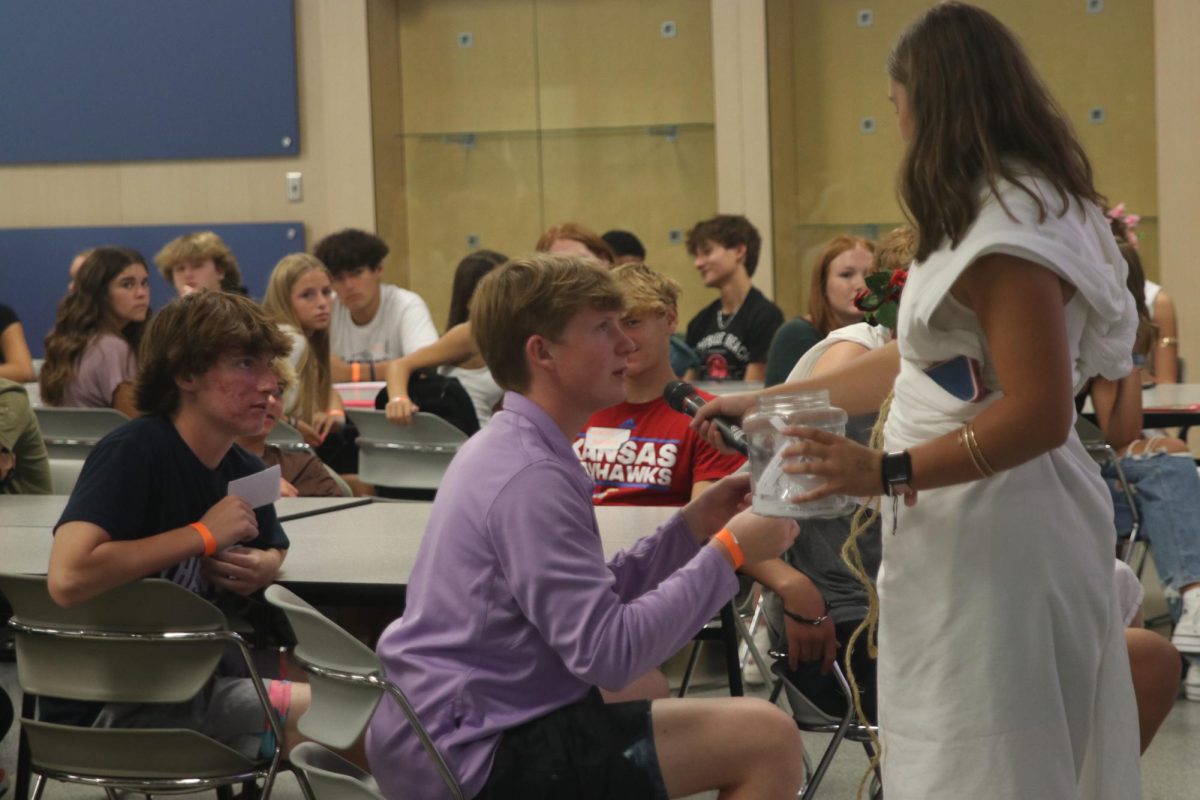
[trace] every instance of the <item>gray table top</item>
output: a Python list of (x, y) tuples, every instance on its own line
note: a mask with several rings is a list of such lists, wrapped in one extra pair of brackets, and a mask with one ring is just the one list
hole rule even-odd
[[(281, 582), (394, 586), (407, 583), (432, 505), (427, 502), (375, 503), (302, 518), (284, 524), (292, 545), (280, 575)], [(3, 544), (0, 570), (35, 573), (45, 572), (52, 538), (51, 529), (58, 516), (41, 509), (43, 523), (14, 524), (6, 514), (0, 521), (0, 540)], [(596, 509), (606, 555), (612, 555), (650, 534), (678, 509), (655, 507), (605, 507)], [(283, 499), (278, 506), (282, 512), (289, 499)], [(58, 511), (66, 499), (60, 496)]]
[(1164, 408), (1177, 409), (1190, 409), (1190, 407), (1200, 405), (1200, 384), (1158, 384), (1142, 391), (1143, 410)]

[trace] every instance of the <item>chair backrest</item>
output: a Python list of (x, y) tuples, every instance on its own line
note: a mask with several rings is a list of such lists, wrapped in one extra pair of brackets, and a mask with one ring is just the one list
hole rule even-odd
[(96, 443), (111, 431), (130, 420), (125, 415), (111, 408), (70, 408), (41, 406), (34, 409), (50, 458), (84, 459)]
[(48, 459), (51, 480), (52, 492), (57, 495), (67, 495), (71, 494), (82, 470), (84, 460), (80, 458), (52, 458)]
[(355, 410), (349, 412), (359, 431), (359, 476), (367, 483), (396, 488), (436, 489), (446, 468), (467, 437), (460, 429), (436, 415), (418, 412), (408, 426), (395, 425), (387, 421), (385, 411)]
[(368, 773), (318, 743), (309, 741), (301, 743), (291, 751), (289, 758), (293, 766), (301, 771), (308, 782), (317, 800), (384, 800), (375, 781)]
[(1089, 451), (1102, 449), (1106, 444), (1103, 432), (1095, 423), (1083, 416), (1078, 416), (1075, 423), (1075, 430), (1080, 440)]
[[(11, 626), (15, 633), (19, 683), (26, 692), (70, 699), (111, 702), (179, 702), (192, 697), (207, 683), (227, 644), (225, 618), (219, 610), (195, 594), (171, 582), (151, 578), (113, 589), (91, 600), (65, 609), (51, 598), (45, 576), (0, 574), (0, 589), (13, 607)], [(148, 639), (168, 632), (180, 634), (218, 633), (223, 635), (165, 643)], [(141, 641), (126, 634), (144, 635)]]
[(267, 438), (266, 443), (287, 450), (298, 450), (311, 452), (312, 450), (298, 430), (292, 426), (282, 421), (277, 421)]
[[(842, 720), (826, 712), (816, 705), (813, 701), (800, 691), (787, 675), (787, 661), (778, 659), (771, 667), (772, 671), (782, 682), (783, 688), (794, 717), (799, 727), (803, 730), (822, 729), (831, 726), (835, 726)], [(834, 667), (840, 667), (835, 662)]]
[(341, 475), (329, 465), (322, 463), (328, 473), (337, 485), (343, 497), (353, 497), (353, 490)]
[[(383, 672), (380, 662), (373, 651), (285, 587), (276, 584), (266, 588), (266, 600), (285, 613), (296, 637), (295, 655), (304, 663), (318, 668), (365, 678), (372, 677), (382, 680)], [(338, 749), (345, 749), (354, 743), (370, 720), (384, 689), (382, 682), (354, 681), (325, 676), (316, 671), (310, 671), (309, 676), (312, 692), (311, 706), (301, 719), (299, 725), (301, 731), (306, 737)]]

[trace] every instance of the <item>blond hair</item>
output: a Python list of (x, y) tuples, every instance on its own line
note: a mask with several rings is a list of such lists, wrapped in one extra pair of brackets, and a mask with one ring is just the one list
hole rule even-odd
[(875, 269), (880, 270), (894, 271), (898, 269), (908, 269), (913, 262), (918, 246), (916, 230), (912, 226), (904, 225), (890, 231), (881, 239), (875, 252)]
[(640, 314), (662, 315), (670, 309), (676, 308), (681, 290), (680, 284), (671, 278), (655, 271), (642, 263), (629, 263), (614, 268), (611, 273), (624, 294), (625, 302), (625, 314), (629, 316)]
[(525, 347), (530, 337), (538, 335), (550, 340), (558, 340), (569, 321), (580, 311), (587, 308), (603, 311), (620, 311), (624, 306), (623, 293), (608, 270), (590, 259), (540, 253), (512, 260), (492, 271), (480, 281), (471, 303), (470, 316), (473, 337), (497, 384), (503, 388), (519, 392), (527, 391), (532, 380), (525, 355)]
[(318, 270), (329, 276), (329, 271), (319, 259), (305, 253), (293, 253), (283, 257), (276, 265), (271, 273), (263, 303), (264, 310), (277, 324), (289, 326), (306, 339), (307, 345), (295, 371), (298, 382), (298, 390), (291, 406), (285, 412), (307, 422), (312, 420), (316, 413), (325, 409), (332, 391), (329, 328), (306, 334), (297, 316), (291, 301), (292, 290), (301, 277), (311, 271)]
[(199, 231), (183, 235), (169, 242), (155, 255), (154, 260), (165, 280), (169, 283), (173, 283), (173, 272), (176, 267), (186, 262), (202, 262), (211, 259), (222, 275), (221, 288), (226, 291), (237, 291), (241, 289), (242, 280), (238, 263), (232, 252), (219, 236), (211, 231)]

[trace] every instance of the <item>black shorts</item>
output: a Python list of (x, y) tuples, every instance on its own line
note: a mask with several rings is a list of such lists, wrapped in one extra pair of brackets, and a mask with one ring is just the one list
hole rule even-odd
[(606, 704), (594, 687), (584, 699), (508, 730), (502, 736), (489, 777), (477, 800), (499, 800), (513, 798), (524, 800), (552, 800), (556, 798), (587, 800), (665, 800), (667, 796), (654, 745), (649, 701)]

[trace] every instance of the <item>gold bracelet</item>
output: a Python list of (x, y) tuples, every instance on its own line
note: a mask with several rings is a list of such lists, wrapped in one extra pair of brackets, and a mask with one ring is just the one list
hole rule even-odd
[(1173, 337), (1165, 336), (1160, 338), (1158, 343), (1160, 347), (1169, 347), (1178, 345), (1179, 341), (1178, 337)]
[(965, 426), (969, 447), (978, 458), (979, 461), (986, 470), (989, 476), (996, 473), (984, 456), (977, 442), (975, 431), (972, 423), (967, 423)]
[(970, 447), (967, 440), (967, 425), (965, 425), (958, 430), (958, 439), (959, 445), (967, 451), (970, 459), (982, 478), (983, 477), (988, 477), (988, 473), (983, 468), (979, 462), (975, 454)]

